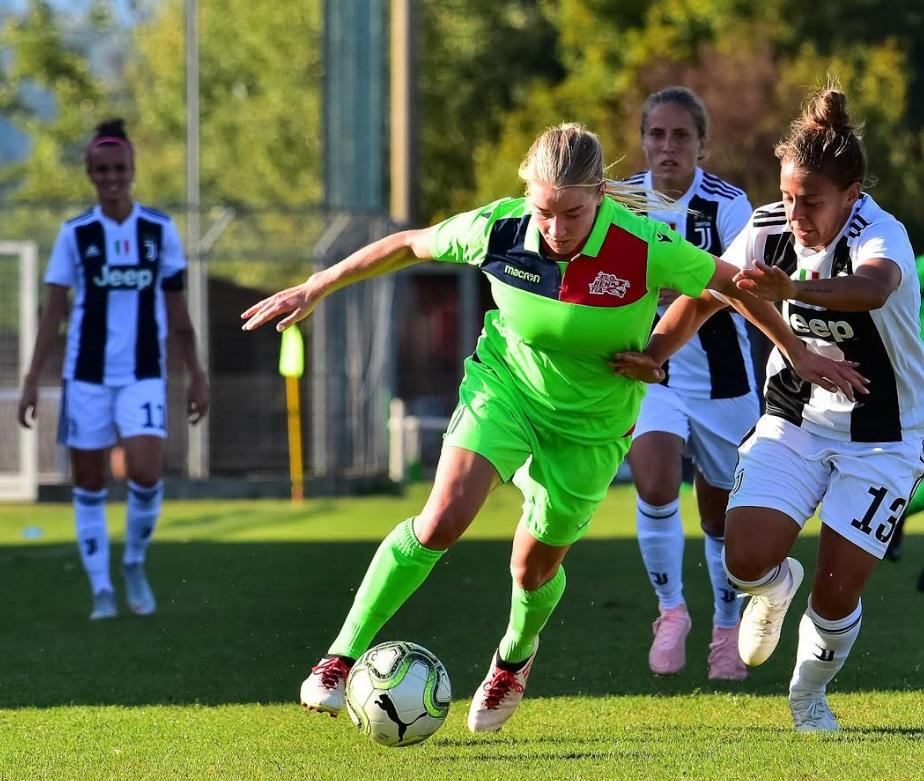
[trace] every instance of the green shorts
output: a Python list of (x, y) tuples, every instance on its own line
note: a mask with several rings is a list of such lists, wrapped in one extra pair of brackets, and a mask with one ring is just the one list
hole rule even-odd
[(615, 474), (630, 447), (631, 435), (608, 443), (591, 445), (573, 440), (558, 432), (540, 429), (531, 424), (515, 391), (508, 389), (488, 366), (468, 359), (459, 395), (460, 400), (445, 434), (443, 447), (458, 447), (477, 453), (491, 462), (504, 482), (512, 480), (524, 497), (522, 521), (535, 539), (552, 546), (570, 546), (586, 533), (592, 516), (605, 496)]

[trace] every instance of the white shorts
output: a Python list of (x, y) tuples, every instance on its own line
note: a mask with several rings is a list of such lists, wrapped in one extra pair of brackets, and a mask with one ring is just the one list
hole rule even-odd
[(881, 559), (911, 494), (924, 473), (921, 441), (876, 443), (842, 441), (811, 433), (780, 418), (765, 415), (760, 419), (754, 433), (742, 444), (728, 509), (751, 506), (775, 509), (791, 517), (801, 528), (821, 504), (820, 517), (823, 523), (860, 548)]
[(661, 385), (650, 385), (643, 401), (633, 436), (637, 440), (643, 433), (660, 432), (673, 434), (684, 440), (686, 452), (708, 483), (717, 488), (732, 489), (739, 445), (755, 424), (760, 415), (759, 401), (756, 393), (725, 399), (692, 398), (674, 389)]
[(142, 380), (123, 386), (108, 386), (73, 380), (64, 381), (62, 393), (58, 437), (59, 443), (75, 449), (95, 450), (110, 447), (119, 440), (142, 435), (165, 438), (167, 434), (166, 380), (159, 378)]

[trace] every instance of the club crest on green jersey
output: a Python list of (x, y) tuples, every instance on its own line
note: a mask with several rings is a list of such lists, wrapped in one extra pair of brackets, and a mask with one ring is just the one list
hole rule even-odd
[(624, 298), (630, 286), (629, 280), (620, 278), (614, 274), (601, 271), (599, 271), (596, 277), (589, 285), (588, 292), (594, 295), (612, 295), (620, 298)]

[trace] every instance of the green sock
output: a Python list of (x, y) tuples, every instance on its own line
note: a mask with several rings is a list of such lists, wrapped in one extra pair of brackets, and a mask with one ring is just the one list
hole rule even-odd
[(504, 662), (516, 663), (526, 660), (534, 651), (539, 634), (547, 622), (564, 592), (566, 584), (564, 568), (560, 567), (552, 579), (535, 591), (526, 591), (513, 583), (510, 619), (506, 632), (499, 645), (499, 656)]
[(429, 549), (420, 544), (413, 531), (413, 517), (399, 524), (381, 543), (368, 568), (341, 631), (329, 649), (329, 654), (357, 658), (368, 648), (376, 634), (423, 582), (445, 551)]

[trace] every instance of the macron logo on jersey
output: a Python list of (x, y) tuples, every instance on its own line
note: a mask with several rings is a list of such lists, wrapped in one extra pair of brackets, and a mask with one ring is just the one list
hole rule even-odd
[(135, 267), (115, 266), (103, 265), (98, 276), (92, 278), (93, 284), (101, 288), (107, 288), (111, 290), (144, 290), (152, 284), (154, 279), (154, 273), (149, 269), (139, 269)]
[(850, 323), (846, 321), (825, 320), (818, 318), (807, 319), (800, 314), (792, 313), (790, 317), (790, 324), (794, 332), (798, 334), (811, 336), (840, 343), (854, 338), (855, 334), (854, 330)]
[(539, 283), (542, 277), (538, 274), (519, 269), (508, 264), (504, 268), (504, 273), (518, 278), (534, 284)]
[(590, 294), (597, 295), (610, 295), (624, 298), (630, 286), (629, 280), (623, 279), (613, 274), (600, 271), (595, 278), (589, 285), (588, 290)]

